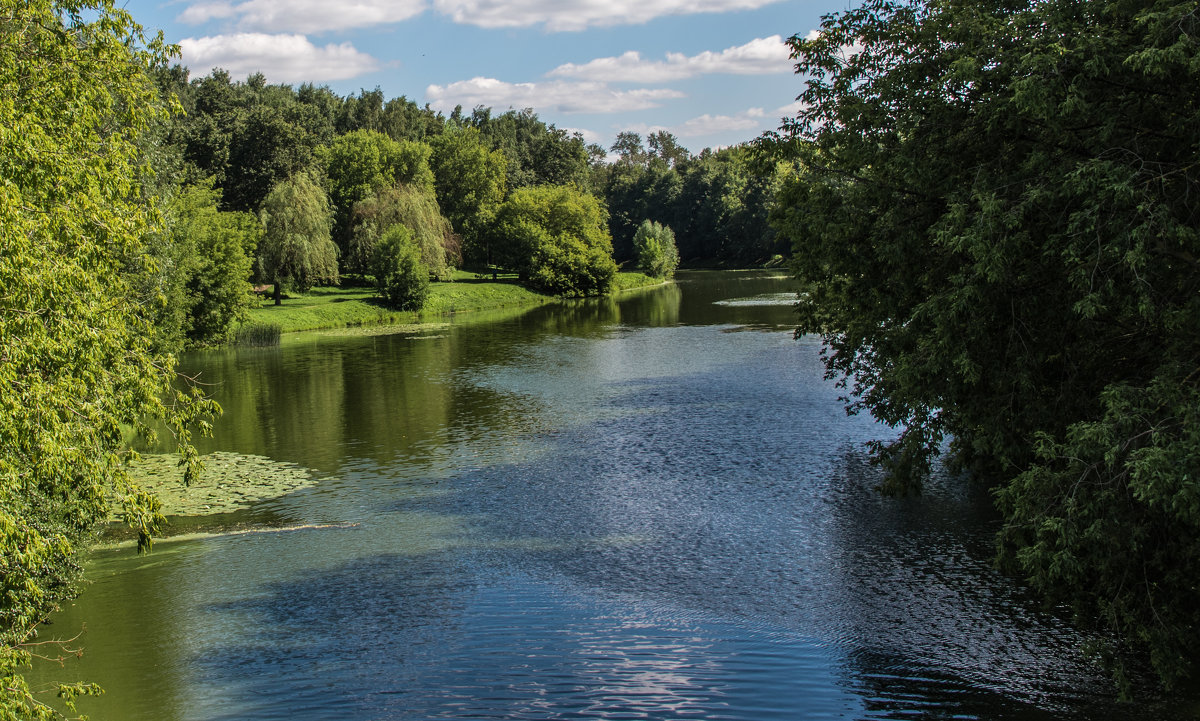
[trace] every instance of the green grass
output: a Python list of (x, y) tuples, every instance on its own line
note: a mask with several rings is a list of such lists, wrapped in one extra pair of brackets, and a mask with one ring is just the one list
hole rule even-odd
[[(314, 288), (302, 295), (293, 295), (277, 307), (270, 298), (252, 310), (246, 324), (276, 324), (285, 332), (291, 332), (383, 323), (410, 323), (433, 320), (444, 314), (537, 305), (557, 301), (557, 298), (536, 293), (518, 285), (514, 276), (502, 274), (493, 282), (491, 274), (481, 278), (471, 272), (455, 271), (454, 282), (432, 283), (423, 311), (418, 312), (393, 311), (382, 306), (376, 298), (373, 288), (361, 286)], [(619, 273), (614, 284), (616, 292), (658, 284), (662, 281), (637, 273)]]
[(637, 272), (619, 272), (614, 280), (614, 291), (619, 292), (639, 288), (660, 285), (666, 282), (662, 279), (653, 277)]

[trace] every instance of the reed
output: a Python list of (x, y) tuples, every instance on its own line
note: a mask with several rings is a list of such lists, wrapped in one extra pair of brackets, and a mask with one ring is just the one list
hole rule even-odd
[(277, 323), (249, 323), (240, 327), (236, 333), (234, 344), (238, 346), (257, 347), (266, 347), (279, 345), (282, 333), (282, 326)]

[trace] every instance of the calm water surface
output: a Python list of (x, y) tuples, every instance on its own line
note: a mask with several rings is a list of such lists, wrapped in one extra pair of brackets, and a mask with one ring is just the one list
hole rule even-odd
[(865, 417), (846, 417), (833, 384), (824, 380), (815, 339), (792, 339), (788, 280), (762, 273), (688, 273), (676, 285), (604, 300), (456, 320), (423, 332), (313, 334), (286, 339), (281, 348), (192, 355), (185, 363), (211, 386), (227, 413), (203, 448), (257, 454), (311, 468), (320, 484), (220, 520), (225, 524), (339, 525), (160, 543), (148, 558), (125, 550), (101, 551), (89, 570), (93, 583), (52, 628), (65, 637), (85, 626), (83, 659), (37, 673), (45, 679), (82, 678), (102, 683), (108, 694), (79, 708), (96, 720), (339, 719), (888, 719), (895, 718), (1070, 719), (1171, 717), (1179, 711), (1164, 703), (1117, 704), (1102, 673), (1080, 656), (1081, 638), (990, 568), (995, 519), (983, 493), (943, 474), (920, 499), (885, 499), (871, 490), (880, 480), (861, 445), (892, 434)]

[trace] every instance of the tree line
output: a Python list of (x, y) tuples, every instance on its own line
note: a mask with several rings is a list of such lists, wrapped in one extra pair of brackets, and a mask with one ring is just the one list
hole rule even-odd
[[(532, 110), (456, 109), (447, 116), (402, 97), (387, 99), (379, 89), (341, 97), (326, 87), (269, 84), (260, 73), (238, 82), (221, 69), (193, 80), (184, 66), (155, 67), (150, 72), (163, 100), (178, 106), (141, 148), (156, 174), (153, 189), (166, 209), (170, 230), (150, 249), (158, 254), (161, 290), (170, 297), (156, 325), (163, 347), (225, 343), (252, 301), (235, 288), (243, 277), (272, 285), (278, 303), (285, 288), (337, 283), (343, 275), (374, 278), (382, 298), (391, 306), (418, 310), (430, 280), (448, 280), (454, 268), (512, 272), (536, 290), (562, 296), (606, 293), (618, 266), (672, 268), (678, 263), (761, 264), (784, 250), (767, 221), (767, 212), (788, 170), (787, 164), (764, 159), (750, 145), (691, 155), (665, 130), (650, 135), (648, 152), (635, 133), (622, 133), (610, 152), (539, 119)], [(642, 265), (633, 237), (647, 220), (671, 228), (676, 246), (661, 251), (675, 259)], [(395, 225), (407, 230), (383, 242)]]

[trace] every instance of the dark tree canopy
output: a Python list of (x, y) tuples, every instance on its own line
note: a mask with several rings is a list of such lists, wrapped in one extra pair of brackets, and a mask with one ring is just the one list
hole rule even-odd
[(668, 225), (676, 231), (679, 253), (684, 260), (726, 263), (749, 266), (763, 263), (784, 250), (768, 222), (768, 213), (786, 173), (786, 165), (760, 159), (749, 147), (739, 146), (693, 157), (677, 146), (671, 151), (672, 140), (656, 133), (656, 153), (667, 152), (667, 156), (637, 152), (641, 140), (633, 133), (621, 133), (631, 154), (624, 156), (609, 170), (602, 189), (610, 212), (615, 255), (621, 260), (634, 260), (633, 237), (644, 218)]
[(795, 248), (793, 263), (802, 285), (799, 331), (824, 334), (829, 371), (850, 383), (854, 405), (903, 430), (898, 442), (880, 450), (896, 490), (915, 486), (945, 438), (957, 461), (993, 483), (1005, 521), (1001, 557), (1049, 600), (1071, 606), (1080, 622), (1108, 628), (1123, 642), (1148, 651), (1154, 667), (1168, 685), (1193, 673), (1200, 640), (1195, 598), (1200, 558), (1200, 187), (1200, 21), (1191, 2), (898, 3), (869, 0), (859, 8), (828, 17), (815, 39), (791, 39), (799, 72), (808, 76), (802, 110), (777, 140), (796, 154), (800, 169), (781, 197), (774, 220)]

